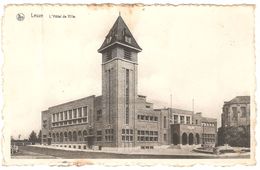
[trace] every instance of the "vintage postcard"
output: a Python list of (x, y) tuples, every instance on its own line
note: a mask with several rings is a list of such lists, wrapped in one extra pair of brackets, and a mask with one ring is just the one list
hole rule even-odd
[(129, 5), (102, 4), (98, 5), (52, 5), (48, 4), (36, 5), (26, 5), (6, 5), (2, 23), (2, 51), (4, 55), (3, 73), (3, 123), (2, 153), (5, 165), (91, 165), (95, 164), (110, 165), (154, 165), (158, 164), (180, 166), (189, 166), (197, 164), (220, 165), (255, 165), (255, 125), (256, 121), (255, 90), (255, 9), (254, 5), (148, 5), (141, 4)]

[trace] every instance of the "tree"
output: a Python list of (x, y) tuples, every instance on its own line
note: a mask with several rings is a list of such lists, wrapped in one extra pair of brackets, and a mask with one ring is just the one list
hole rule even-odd
[(42, 136), (42, 131), (40, 130), (38, 134), (37, 142), (41, 144)]
[(225, 127), (219, 128), (218, 133), (218, 145), (222, 145), (226, 143), (230, 145), (230, 146), (241, 147), (250, 147), (250, 126), (244, 126), (234, 127), (230, 126), (232, 127)]
[(34, 146), (37, 141), (37, 137), (35, 132), (33, 131), (32, 131), (29, 137), (29, 141), (32, 142), (32, 146), (33, 144)]

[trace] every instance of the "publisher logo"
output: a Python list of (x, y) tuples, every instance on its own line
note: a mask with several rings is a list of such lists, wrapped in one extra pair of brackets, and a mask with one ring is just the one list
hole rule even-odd
[(25, 19), (25, 15), (23, 13), (19, 13), (16, 15), (16, 19), (19, 21), (23, 21)]

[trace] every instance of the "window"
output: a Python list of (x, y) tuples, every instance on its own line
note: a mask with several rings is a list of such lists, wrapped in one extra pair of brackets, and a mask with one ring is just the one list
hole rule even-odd
[(72, 119), (72, 110), (69, 110), (69, 119)]
[(232, 107), (233, 117), (231, 118), (235, 121), (239, 120), (238, 119), (238, 116), (237, 107)]
[(146, 108), (150, 108), (150, 106), (148, 105), (146, 105)]
[(65, 120), (67, 120), (68, 117), (67, 112), (66, 110), (64, 113)]
[(178, 124), (178, 115), (174, 115), (174, 124)]
[(190, 124), (190, 117), (186, 117), (186, 124)]
[(128, 124), (129, 124), (129, 69), (126, 69), (126, 78), (125, 87), (126, 85), (125, 94), (125, 106), (126, 104), (125, 108), (126, 106), (125, 115), (125, 123)]
[(82, 108), (78, 108), (78, 117), (82, 117)]
[(100, 129), (98, 132), (97, 130), (97, 135), (102, 135), (102, 131)]
[(145, 116), (145, 120), (149, 121), (147, 120), (149, 120), (149, 116)]
[[(122, 129), (122, 140), (125, 141), (130, 142), (128, 141), (133, 141), (133, 129)], [(113, 133), (113, 131), (110, 132)], [(113, 130), (112, 128), (111, 130)]]
[(125, 36), (125, 42), (130, 43), (131, 43), (131, 37), (127, 36)]
[(184, 124), (184, 116), (180, 116), (180, 123), (183, 124)]
[(73, 118), (77, 118), (77, 109), (73, 109)]
[(56, 116), (56, 120), (59, 121), (59, 113), (57, 113)]
[(196, 125), (198, 125), (198, 120), (196, 118)]
[(240, 108), (241, 110), (241, 114), (242, 112), (241, 117), (246, 117), (247, 116), (246, 113), (246, 107), (242, 107)]
[(83, 113), (84, 117), (87, 117), (88, 111), (87, 106), (85, 107), (83, 107)]
[(102, 110), (97, 110), (97, 115), (96, 120), (99, 121), (102, 119)]
[(163, 127), (166, 128), (166, 116), (164, 116)]
[(105, 53), (106, 57), (106, 61), (108, 61), (112, 59), (112, 52), (113, 51), (109, 50)]
[(100, 135), (98, 138), (97, 136), (97, 141), (102, 141), (102, 137)]
[(106, 38), (106, 42), (107, 44), (111, 42), (112, 38), (111, 36), (110, 36)]
[(150, 116), (150, 121), (153, 121), (154, 119), (154, 117), (152, 116)]
[(53, 114), (53, 122), (55, 122), (55, 114)]
[(124, 58), (130, 60), (131, 60), (131, 51), (127, 49), (124, 49)]
[(154, 117), (154, 121), (158, 121), (158, 117), (156, 117), (158, 116)]
[(60, 112), (60, 118), (62, 122), (63, 119), (63, 112)]

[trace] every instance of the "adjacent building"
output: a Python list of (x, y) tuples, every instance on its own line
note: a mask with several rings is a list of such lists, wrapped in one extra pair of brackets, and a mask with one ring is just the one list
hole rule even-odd
[(221, 122), (221, 126), (218, 131), (218, 144), (220, 145), (227, 144), (235, 146), (250, 146), (250, 96), (238, 96), (227, 102), (224, 102), (223, 109), (222, 107)]
[(138, 95), (138, 53), (142, 51), (121, 16), (119, 16), (107, 35), (103, 43), (98, 51), (102, 56), (102, 96), (91, 96), (50, 107), (46, 110), (42, 112), (42, 143), (56, 146), (82, 149), (93, 148), (94, 146), (105, 147), (135, 147), (143, 149), (150, 149), (162, 145), (195, 145), (204, 144), (215, 145), (216, 141), (217, 123), (216, 119), (203, 117), (201, 113), (194, 114), (193, 111), (184, 110), (172, 108), (154, 109), (153, 103), (148, 102), (146, 96)]

